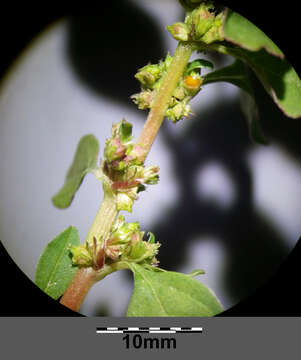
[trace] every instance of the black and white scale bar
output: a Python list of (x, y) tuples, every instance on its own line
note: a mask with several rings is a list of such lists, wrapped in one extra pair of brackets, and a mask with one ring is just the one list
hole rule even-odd
[(138, 333), (159, 334), (164, 334), (187, 333), (202, 333), (203, 331), (202, 327), (97, 327), (96, 329), (96, 333), (99, 334), (113, 334), (134, 333)]

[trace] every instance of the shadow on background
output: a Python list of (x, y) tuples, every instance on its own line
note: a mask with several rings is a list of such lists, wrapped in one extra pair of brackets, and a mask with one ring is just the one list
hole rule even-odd
[[(229, 255), (229, 260), (225, 267), (224, 286), (233, 302), (237, 302), (251, 293), (269, 278), (289, 253), (290, 248), (269, 222), (254, 210), (252, 175), (246, 161), (245, 154), (254, 146), (250, 141), (247, 126), (238, 102), (216, 103), (206, 112), (194, 109), (196, 114), (201, 113), (200, 119), (196, 118), (190, 120), (190, 127), (181, 139), (171, 138), (165, 125), (162, 129), (162, 134), (171, 151), (173, 166), (179, 186), (179, 201), (160, 223), (155, 224), (151, 230), (163, 245), (159, 251), (160, 267), (172, 270), (179, 268), (187, 259), (186, 253), (191, 240), (197, 236), (213, 235), (222, 241)], [(108, 5), (101, 14), (93, 16), (73, 16), (69, 23), (69, 43), (68, 54), (72, 68), (82, 82), (99, 95), (111, 97), (115, 100), (131, 105), (129, 96), (138, 90), (138, 83), (133, 77), (138, 67), (158, 60), (166, 55), (158, 29), (149, 16), (125, 0)], [(301, 146), (300, 142), (301, 124), (285, 117), (254, 79), (262, 118), (263, 128), (271, 142), (280, 144), (300, 162), (301, 156)], [(230, 173), (235, 183), (237, 195), (233, 206), (227, 210), (219, 208), (212, 201), (200, 199), (196, 194), (195, 175), (210, 160), (215, 160), (221, 163)], [(109, 314), (109, 309), (100, 308), (100, 315)]]
[(97, 93), (113, 97), (117, 101), (121, 101), (128, 105), (134, 106), (128, 98), (134, 93), (140, 91), (138, 82), (134, 77), (138, 67), (142, 67), (149, 62), (155, 62), (165, 56), (160, 31), (150, 16), (127, 1), (122, 0), (117, 2), (103, 2), (102, 11), (92, 16), (72, 16), (68, 22), (69, 30), (69, 46), (68, 51), (69, 59), (77, 75), (82, 82)]

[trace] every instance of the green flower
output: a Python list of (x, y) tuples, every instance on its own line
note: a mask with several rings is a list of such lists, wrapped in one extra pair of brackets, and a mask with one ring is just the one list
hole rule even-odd
[(144, 232), (140, 230), (139, 222), (125, 223), (123, 216), (119, 216), (112, 228), (111, 234), (105, 242), (105, 246), (104, 250), (107, 257), (114, 261), (126, 261), (154, 265), (158, 264), (158, 260), (154, 257), (157, 255), (160, 244), (155, 242), (155, 238), (152, 233), (148, 233), (148, 241), (143, 241)]
[(138, 263), (142, 263), (145, 262), (151, 264), (155, 263), (155, 264), (159, 263), (155, 257), (157, 255), (160, 244), (158, 243), (152, 243), (144, 241), (139, 241), (135, 243), (130, 247), (128, 247), (126, 252), (122, 255), (122, 260), (126, 260), (131, 261)]
[(93, 261), (92, 257), (90, 253), (87, 249), (85, 245), (82, 245), (78, 246), (70, 246), (70, 248), (69, 249), (72, 255), (72, 263), (79, 266), (92, 266), (93, 262)]
[(116, 198), (116, 206), (118, 211), (125, 211), (132, 212), (132, 209), (133, 203), (136, 197), (134, 198), (130, 196), (129, 195), (128, 193), (124, 192), (118, 192)]
[(189, 39), (189, 28), (186, 24), (181, 22), (178, 22), (166, 27), (168, 28), (167, 29), (176, 40), (181, 41), (188, 41)]
[(110, 237), (109, 243), (113, 245), (116, 244), (121, 244), (126, 243), (130, 241), (132, 236), (135, 232), (139, 231), (139, 224), (138, 222), (130, 223), (125, 223), (124, 218), (123, 216), (119, 216), (118, 220), (117, 221), (112, 230), (112, 233)]
[(138, 70), (137, 74), (135, 76), (139, 81), (143, 87), (148, 88), (152, 88), (152, 87), (155, 83), (161, 76), (162, 70), (160, 65), (158, 64), (149, 64)]
[(157, 184), (159, 180), (159, 174), (158, 176), (159, 168), (158, 166), (151, 166), (149, 167), (148, 167), (143, 170), (142, 179), (142, 183), (145, 184)]
[(131, 98), (138, 107), (138, 109), (143, 110), (149, 109), (151, 106), (153, 100), (154, 94), (151, 90), (148, 89), (146, 90), (136, 94), (132, 95)]
[(109, 193), (116, 198), (116, 207), (118, 211), (132, 211), (133, 202), (137, 197), (138, 192), (145, 190), (145, 184), (156, 184), (159, 178), (158, 174), (159, 168), (155, 166), (145, 168), (143, 163), (146, 155), (146, 150), (144, 150), (143, 144), (133, 144), (132, 139), (132, 125), (124, 120), (112, 126), (112, 137), (106, 140), (105, 153), (105, 159), (101, 165), (101, 174), (100, 178), (102, 179), (105, 193)]
[(191, 109), (189, 104), (187, 104), (184, 100), (173, 107), (168, 109), (166, 113), (166, 116), (174, 123), (178, 121), (182, 118), (184, 117), (188, 117), (191, 112)]

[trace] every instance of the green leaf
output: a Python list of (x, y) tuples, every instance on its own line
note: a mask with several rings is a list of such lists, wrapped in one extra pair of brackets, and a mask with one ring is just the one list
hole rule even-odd
[(242, 49), (236, 49), (235, 53), (243, 59), (245, 60), (255, 73), (267, 92), (268, 92), (279, 107), (286, 115), (292, 118), (296, 118), (301, 117), (301, 80), (294, 69), (286, 59), (281, 59), (267, 53), (266, 51), (262, 50), (253, 53)]
[(120, 124), (118, 134), (119, 132), (120, 139), (122, 143), (122, 144), (126, 144), (127, 142), (131, 141), (132, 137), (132, 124), (128, 122), (124, 119), (123, 119)]
[(251, 22), (239, 14), (227, 8), (225, 15), (223, 27), (223, 32), (224, 38), (228, 41), (245, 49), (251, 51), (258, 51), (264, 49), (271, 54), (279, 57), (284, 59), (284, 56), (280, 49), (279, 49), (269, 37)]
[(251, 95), (253, 91), (246, 68), (245, 64), (241, 61), (237, 60), (232, 64), (230, 66), (224, 67), (213, 72), (211, 72), (204, 76), (203, 81), (203, 85), (218, 82), (228, 82), (239, 87), (244, 90)]
[(196, 269), (194, 270), (188, 274), (186, 275), (193, 277), (195, 277), (199, 275), (204, 275), (205, 273), (206, 272), (202, 269)]
[(268, 145), (268, 141), (265, 136), (262, 129), (260, 122), (259, 111), (258, 107), (256, 103), (253, 95), (250, 95), (245, 92), (241, 92), (241, 107), (244, 114), (247, 120), (249, 127), (249, 131), (250, 135), (254, 142), (256, 142), (263, 145)]
[(204, 59), (197, 59), (188, 64), (188, 65), (185, 72), (186, 74), (190, 74), (193, 70), (204, 68), (213, 69), (214, 66), (213, 65), (211, 62)]
[(38, 287), (51, 297), (56, 300), (64, 293), (71, 281), (78, 267), (72, 265), (72, 261), (69, 250), (70, 245), (76, 246), (80, 244), (79, 236), (76, 228), (70, 226), (56, 237), (47, 245), (40, 258), (36, 269), (35, 282)]
[(230, 54), (237, 58), (246, 62), (251, 67), (266, 90), (272, 97), (275, 102), (286, 115), (292, 118), (297, 118), (301, 117), (301, 81), (295, 70), (288, 61), (284, 59), (284, 55), (278, 47), (259, 29), (249, 21), (240, 15), (230, 10), (226, 10), (223, 28), (224, 37), (227, 41), (232, 43), (230, 47), (226, 45), (222, 48), (215, 48), (215, 50)]
[(254, 97), (253, 90), (249, 76), (247, 67), (241, 60), (236, 60), (233, 64), (210, 73), (205, 76), (203, 84), (204, 85), (216, 82), (228, 82), (244, 90), (241, 96), (241, 100), (242, 110), (247, 120), (249, 128), (250, 135), (253, 140), (258, 143), (265, 145), (268, 143), (262, 130), (259, 119), (259, 112)]
[(223, 309), (213, 292), (200, 282), (190, 276), (175, 272), (165, 271), (159, 272), (146, 269), (137, 264), (129, 263), (129, 266), (134, 274), (135, 287), (127, 311), (127, 316), (188, 316), (213, 316), (223, 311)]
[(71, 203), (86, 174), (91, 171), (95, 169), (97, 165), (97, 158), (99, 150), (98, 140), (92, 135), (87, 135), (82, 137), (79, 143), (71, 166), (68, 171), (64, 184), (60, 191), (52, 198), (52, 201), (55, 206), (59, 208), (67, 208)]

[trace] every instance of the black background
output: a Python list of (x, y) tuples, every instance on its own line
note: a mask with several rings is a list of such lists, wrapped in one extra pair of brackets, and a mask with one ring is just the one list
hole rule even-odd
[[(299, 290), (299, 277), (301, 273), (299, 263), (301, 256), (301, 246), (300, 241), (267, 284), (256, 291), (247, 299), (220, 315), (221, 316), (301, 316), (301, 296)], [(85, 9), (63, 8), (61, 3), (57, 8), (54, 2), (43, 2), (43, 8), (31, 6), (29, 2), (25, 8), (7, 5), (1, 12), (2, 16), (0, 23), (1, 49), (1, 55), (0, 78), (4, 75), (10, 65), (32, 39), (49, 24), (59, 18), (77, 10), (82, 13)], [(14, 263), (0, 243), (1, 285), (1, 297), (0, 316), (80, 316), (57, 303), (39, 290)], [(288, 2), (280, 7), (277, 2), (252, 1), (247, 5), (241, 2), (225, 1), (223, 3), (242, 14), (264, 31), (273, 39), (285, 54), (287, 58), (300, 75), (298, 40), (300, 22), (297, 9), (294, 9), (294, 3)], [(102, 7), (110, 6), (111, 1), (103, 1)], [(85, 12), (89, 13), (94, 10), (90, 8)]]

